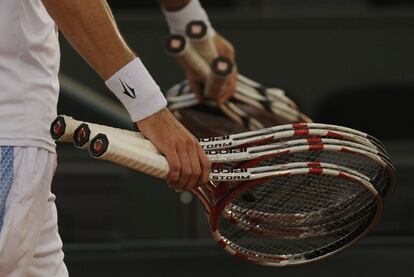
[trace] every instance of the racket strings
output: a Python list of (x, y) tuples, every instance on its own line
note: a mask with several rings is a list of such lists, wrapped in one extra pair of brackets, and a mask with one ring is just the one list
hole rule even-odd
[[(265, 166), (271, 166), (277, 164), (281, 165), (290, 163), (301, 162), (314, 162), (329, 163), (351, 169), (364, 175), (373, 181), (373, 184), (382, 196), (386, 192), (391, 181), (391, 175), (389, 174), (388, 165), (385, 168), (383, 164), (380, 164), (379, 157), (377, 161), (370, 157), (365, 155), (345, 152), (333, 151), (323, 151), (304, 151), (284, 154), (273, 158), (266, 159), (260, 162), (260, 164), (255, 165), (256, 167)], [(231, 170), (240, 166), (241, 162), (228, 162), (230, 163), (220, 164), (221, 169)]]
[(228, 205), (223, 215), (230, 218), (240, 226), (260, 233), (265, 232), (272, 234), (277, 230), (276, 234), (280, 234), (280, 230), (288, 232), (300, 233), (301, 236), (311, 236), (320, 235), (357, 223), (366, 217), (368, 210), (373, 208), (371, 198), (368, 194), (364, 194), (364, 197), (359, 197), (351, 205), (345, 203), (336, 206), (334, 212), (334, 207), (329, 207), (313, 213), (303, 214), (287, 215), (275, 214), (271, 211), (261, 212), (246, 209), (233, 204)]
[[(233, 201), (226, 209), (224, 215), (231, 219), (241, 228), (255, 232), (261, 233), (265, 233), (270, 236), (281, 236), (288, 238), (326, 235), (337, 231), (337, 229), (355, 225), (365, 218), (371, 203), (372, 196), (366, 193), (354, 192), (348, 194), (357, 196), (352, 198), (353, 201), (345, 200), (341, 202), (341, 192), (338, 190), (338, 197), (329, 201), (323, 207), (319, 198), (312, 197), (312, 193), (307, 193), (310, 191), (308, 187), (304, 195), (298, 193), (293, 189), (291, 194), (291, 198), (279, 199), (275, 199), (273, 194), (266, 195), (266, 191), (262, 191), (266, 196), (252, 204), (251, 196), (246, 203), (246, 198), (244, 195), (240, 198), (241, 202)], [(263, 197), (256, 192), (251, 193), (259, 197)], [(300, 207), (304, 203), (312, 207)], [(336, 186), (336, 182), (328, 185), (330, 186)], [(342, 191), (349, 189), (347, 185)], [(313, 202), (308, 201), (309, 196)], [(304, 183), (302, 181), (298, 187)], [(292, 197), (296, 197), (295, 202)], [(275, 200), (275, 204), (270, 202)], [(326, 199), (322, 196), (322, 200)]]
[(327, 176), (321, 180), (320, 175), (300, 175), (296, 178), (286, 177), (281, 177), (272, 179), (261, 185), (252, 188), (230, 203), (247, 211), (259, 212), (264, 215), (270, 220), (267, 215), (282, 215), (281, 218), (285, 217), (300, 218), (302, 222), (308, 215), (311, 219), (317, 214), (329, 207), (337, 207), (338, 203), (342, 203), (362, 193), (361, 187), (357, 186), (350, 186), (345, 182), (338, 178), (333, 176)]
[[(229, 231), (231, 223), (222, 221), (220, 224), (220, 233), (227, 245), (242, 251), (247, 255), (255, 257), (261, 256), (266, 258), (273, 257), (284, 257), (308, 255), (320, 256), (324, 253), (328, 253), (343, 246), (358, 236), (364, 231), (371, 221), (371, 215), (357, 224), (330, 233), (324, 232), (316, 236), (300, 237), (302, 236), (270, 236), (266, 233), (251, 232), (250, 230), (244, 230), (233, 225), (233, 229)], [(225, 232), (222, 230), (228, 228)]]
[[(318, 226), (306, 229), (310, 236), (299, 235), (301, 230), (297, 228), (281, 228), (275, 224), (275, 218), (270, 214), (299, 214), (303, 211), (319, 209), (324, 206), (319, 201), (324, 200), (324, 197), (314, 198), (310, 197), (301, 203), (306, 207), (300, 207), (285, 205), (280, 205), (279, 200), (275, 198), (276, 192), (280, 190), (282, 184), (272, 180), (261, 185), (268, 188), (260, 191), (254, 188), (252, 194), (256, 195), (257, 199), (253, 206), (251, 199), (247, 199), (242, 195), (237, 197), (231, 203), (251, 211), (251, 209), (267, 211), (268, 216), (263, 215), (259, 224), (255, 223), (256, 229), (264, 228), (263, 232), (251, 232), (251, 229), (246, 229), (240, 228), (234, 222), (234, 218), (230, 219), (223, 216), (219, 219), (219, 229), (222, 236), (229, 244), (248, 252), (267, 256), (308, 253), (337, 243), (356, 230), (361, 229), (360, 226), (370, 222), (371, 216), (366, 216), (373, 212), (375, 207), (371, 202), (371, 206), (355, 221), (339, 219), (324, 226)], [(317, 183), (313, 178), (310, 179), (314, 181), (304, 181), (308, 175), (298, 176), (283, 177), (285, 184), (300, 186), (307, 182), (306, 188), (302, 189), (301, 195), (302, 199), (311, 191), (320, 184), (321, 175)], [(336, 178), (333, 176), (323, 176), (325, 185), (333, 185), (332, 181), (341, 183), (342, 190), (347, 187), (359, 192), (359, 195), (368, 193), (361, 193), (364, 189), (355, 183), (343, 178)], [(333, 199), (330, 199), (327, 204), (332, 203)], [(273, 229), (274, 233), (265, 231)], [(340, 202), (340, 197), (337, 197), (336, 201)], [(268, 224), (267, 228), (262, 227)], [(278, 234), (285, 234), (279, 237)], [(306, 213), (301, 215), (306, 217)], [(284, 201), (290, 201), (289, 198)], [(290, 237), (288, 232), (291, 232)]]

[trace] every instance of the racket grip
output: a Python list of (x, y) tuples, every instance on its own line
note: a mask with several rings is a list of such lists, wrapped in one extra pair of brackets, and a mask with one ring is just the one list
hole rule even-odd
[(205, 97), (209, 99), (213, 99), (218, 96), (228, 80), (230, 76), (233, 71), (234, 65), (230, 59), (226, 57), (221, 56), (214, 59), (211, 64), (211, 72), (206, 84), (205, 93)]
[(203, 21), (194, 21), (190, 21), (186, 27), (186, 35), (190, 38), (191, 44), (199, 55), (209, 64), (218, 56), (218, 52), (214, 42), (212, 38), (208, 37), (207, 33), (207, 25)]
[(169, 54), (175, 57), (179, 64), (186, 70), (192, 71), (195, 74), (201, 79), (206, 79), (210, 73), (210, 69), (207, 63), (203, 59), (187, 41), (184, 36), (180, 35), (170, 35), (167, 40), (166, 49)]
[(50, 132), (50, 133), (52, 137), (55, 141), (64, 142), (68, 142), (68, 143), (72, 142), (72, 137), (75, 130), (80, 123), (80, 122), (76, 120), (71, 117), (63, 115), (60, 115), (56, 117), (56, 119), (51, 123)]
[(92, 157), (98, 159), (110, 161), (112, 162), (152, 176), (164, 179), (168, 176), (169, 170), (169, 166), (165, 157), (161, 155), (153, 153), (136, 146), (132, 146), (119, 140), (112, 134), (99, 134), (93, 138), (89, 146), (89, 152)]

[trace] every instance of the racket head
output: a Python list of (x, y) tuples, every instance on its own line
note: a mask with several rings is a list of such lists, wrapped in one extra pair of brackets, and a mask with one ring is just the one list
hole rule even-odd
[(210, 137), (223, 136), (253, 130), (249, 120), (253, 119), (259, 122), (261, 127), (267, 127), (284, 124), (293, 123), (283, 117), (278, 116), (268, 110), (258, 109), (250, 105), (236, 100), (237, 99), (228, 100), (229, 104), (234, 105), (240, 110), (243, 115), (237, 114), (236, 117), (239, 118), (239, 123), (235, 123), (234, 120), (213, 103), (206, 101), (201, 103), (194, 97), (195, 101), (186, 97), (193, 94), (189, 87), (187, 82), (183, 81), (169, 89), (166, 94), (170, 109), (178, 111), (176, 114), (178, 120), (197, 137)]
[[(368, 182), (355, 176), (330, 169), (314, 171), (302, 168), (274, 172), (273, 178), (251, 181), (239, 182), (234, 189), (227, 191), (220, 197), (210, 196), (210, 199), (215, 199), (216, 205), (210, 209), (209, 217), (213, 235), (220, 245), (228, 252), (250, 262), (275, 266), (280, 266), (307, 263), (324, 258), (344, 249), (362, 238), (376, 223), (382, 211), (382, 201), (375, 189)], [(282, 232), (293, 232), (294, 236), (279, 239), (273, 235), (269, 236), (268, 230), (261, 233), (250, 229), (244, 230), (234, 222), (235, 218), (230, 219), (222, 214), (225, 209), (235, 203), (239, 206), (243, 206), (245, 201), (251, 206), (253, 202), (242, 195), (253, 190), (252, 194), (256, 194), (255, 198), (265, 202), (265, 209), (274, 208), (269, 214), (285, 214), (287, 218), (292, 215), (297, 216), (299, 212), (307, 216), (300, 204), (302, 200), (309, 198), (308, 206), (309, 211), (322, 208), (322, 199), (309, 197), (309, 195), (315, 195), (315, 191), (311, 194), (312, 189), (320, 187), (321, 182), (331, 188), (338, 183), (338, 192), (331, 195), (330, 203), (341, 202), (343, 190), (351, 188), (369, 196), (373, 207), (362, 219), (350, 221), (339, 229), (320, 235), (300, 237), (300, 229), (282, 229)], [(279, 207), (268, 204), (282, 203), (281, 199), (274, 198), (281, 192), (281, 184), (285, 184), (286, 189), (295, 192), (291, 194), (301, 201), (291, 201), (291, 207)], [(273, 228), (276, 234), (278, 230), (273, 217), (263, 217), (261, 224), (267, 220), (269, 224), (268, 228)], [(310, 249), (302, 251), (304, 243)], [(268, 198), (262, 198), (260, 193), (266, 194)], [(319, 245), (315, 249), (311, 249), (310, 245)], [(295, 186), (301, 187), (300, 194)], [(308, 179), (305, 183), (303, 178)], [(230, 184), (226, 184), (227, 189)], [(320, 190), (318, 194), (322, 195)]]
[(232, 98), (232, 102), (234, 103), (247, 114), (248, 114), (260, 121), (265, 128), (299, 122), (303, 121), (299, 118), (295, 117), (294, 119), (289, 117), (284, 116), (284, 114), (276, 114), (269, 109), (265, 106), (262, 108), (258, 108), (254, 106), (242, 102)]
[(367, 134), (345, 127), (327, 124), (313, 123), (288, 124), (266, 128), (260, 130), (250, 131), (242, 133), (208, 138), (200, 138), (199, 141), (200, 145), (205, 149), (216, 149), (234, 147), (245, 145), (258, 145), (266, 143), (282, 141), (288, 139), (313, 136), (316, 137), (328, 137), (345, 140), (354, 141), (365, 145), (387, 154), (385, 147), (377, 140), (371, 140), (371, 137)]
[(235, 168), (248, 168), (266, 166), (278, 164), (286, 164), (298, 162), (307, 162), (311, 161), (316, 162), (334, 164), (354, 170), (370, 178), (371, 181), (382, 197), (388, 199), (396, 187), (396, 175), (395, 170), (390, 161), (381, 157), (380, 153), (376, 154), (368, 152), (362, 149), (341, 145), (339, 141), (338, 144), (307, 144), (290, 146), (281, 148), (273, 144), (252, 147), (231, 149), (211, 150), (205, 152), (209, 158), (214, 163), (213, 168), (217, 169), (224, 168), (230, 169)]
[[(173, 109), (173, 115), (196, 137), (212, 137), (241, 132), (245, 132), (249, 131), (248, 126), (237, 124), (230, 118), (216, 105), (209, 102), (202, 102), (196, 101), (191, 105), (183, 108)], [(190, 89), (186, 80), (169, 89), (166, 94), (167, 99), (173, 99), (179, 97), (185, 97), (192, 94)], [(171, 108), (178, 103), (169, 101), (169, 107)], [(185, 100), (181, 102), (186, 102)]]
[(243, 125), (237, 124), (223, 113), (218, 107), (205, 104), (201, 104), (196, 107), (188, 108), (177, 111), (173, 111), (174, 116), (196, 137), (201, 137), (220, 136), (224, 134), (230, 134), (235, 132), (244, 131), (249, 131), (248, 127)]

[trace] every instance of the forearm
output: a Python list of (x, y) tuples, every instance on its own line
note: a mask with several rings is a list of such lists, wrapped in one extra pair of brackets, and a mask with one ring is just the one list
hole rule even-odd
[(106, 0), (42, 0), (46, 8), (66, 38), (76, 50), (92, 67), (105, 81), (121, 68), (135, 57), (134, 53), (129, 48), (119, 32)]

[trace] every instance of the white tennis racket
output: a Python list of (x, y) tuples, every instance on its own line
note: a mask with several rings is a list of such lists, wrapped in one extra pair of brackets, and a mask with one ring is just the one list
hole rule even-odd
[[(294, 167), (282, 170), (274, 170), (270, 167), (261, 167), (254, 175), (252, 170), (248, 171), (237, 181), (223, 181), (192, 190), (205, 207), (213, 236), (227, 252), (251, 262), (267, 265), (279, 266), (305, 263), (326, 257), (354, 243), (365, 235), (377, 222), (382, 210), (382, 200), (372, 185), (363, 178), (337, 170), (320, 166), (316, 169), (309, 167)], [(99, 134), (91, 141), (89, 150), (93, 157), (106, 160), (164, 179), (168, 173), (168, 164), (163, 156), (147, 151), (143, 148), (134, 147), (117, 140), (117, 134)], [(331, 218), (326, 223), (320, 220), (321, 214), (317, 211), (332, 210), (340, 214), (341, 203), (348, 200), (351, 195), (358, 195), (369, 208), (351, 220), (355, 210), (350, 210), (345, 223)], [(318, 225), (283, 226), (283, 215), (287, 218), (286, 222), (292, 222), (292, 216), (300, 217), (303, 223), (305, 217), (312, 223), (314, 215), (318, 217)], [(254, 221), (260, 219), (260, 223), (251, 228)], [(223, 172), (221, 178), (226, 179), (225, 175), (232, 175)], [(281, 201), (288, 203), (290, 205), (281, 205)], [(295, 195), (295, 199), (286, 196)], [(325, 189), (331, 189), (328, 194)], [(296, 201), (299, 197), (303, 201)]]
[[(383, 207), (381, 198), (367, 177), (350, 169), (341, 166), (309, 162), (247, 168), (228, 168), (229, 164), (224, 164), (227, 168), (214, 169), (210, 177), (216, 181), (205, 186), (193, 190), (200, 200), (205, 205), (213, 236), (227, 252), (254, 263), (277, 266), (299, 264), (313, 261), (327, 257), (343, 249), (359, 240), (377, 223)], [(168, 173), (168, 164), (163, 156), (158, 154), (146, 144), (128, 143), (134, 136), (131, 131), (126, 132), (112, 128), (102, 128), (108, 133), (96, 135), (89, 145), (90, 152), (94, 157), (111, 161), (164, 179)], [(51, 127), (51, 133), (58, 139), (67, 138), (66, 132), (74, 131), (76, 125), (67, 118), (59, 117)], [(135, 140), (142, 140), (138, 134)]]
[[(255, 144), (256, 140), (243, 143), (245, 147), (222, 149), (212, 149), (207, 147), (206, 153), (212, 163), (216, 163), (213, 168), (249, 168), (270, 164), (286, 164), (313, 161), (338, 165), (347, 168), (352, 169), (365, 175), (372, 179), (374, 185), (384, 198), (395, 190), (396, 182), (395, 171), (386, 153), (372, 145), (361, 144), (357, 141), (358, 136), (348, 136), (353, 140), (342, 140), (312, 136), (305, 139), (292, 139), (270, 144)], [(78, 147), (87, 148), (89, 144), (90, 139), (100, 132), (119, 136), (118, 140), (131, 147), (143, 148), (150, 152), (160, 154), (154, 145), (139, 133), (90, 123), (82, 123), (71, 118), (60, 116), (52, 123), (51, 131), (61, 131), (52, 135), (55, 139), (71, 137), (64, 132), (72, 132), (73, 140)], [(63, 130), (57, 127), (66, 125), (72, 126), (72, 130)], [(315, 134), (327, 134), (325, 130), (316, 129)], [(277, 134), (271, 133), (271, 139), (266, 142), (273, 142)], [(308, 135), (314, 129), (305, 129)], [(343, 129), (339, 126), (331, 126), (337, 129)], [(281, 137), (285, 137), (286, 132), (282, 132)], [(252, 135), (248, 133), (258, 133), (256, 132), (248, 132), (247, 137)], [(318, 128), (323, 125), (313, 124)], [(282, 125), (275, 128), (283, 129)], [(287, 131), (290, 136), (293, 131)], [(359, 133), (355, 129), (353, 133)]]
[[(374, 151), (386, 154), (385, 148), (378, 139), (367, 134), (350, 128), (335, 125), (315, 123), (307, 124), (297, 124), (277, 126), (255, 131), (246, 132), (222, 137), (203, 138), (199, 138), (199, 142), (204, 149), (209, 150), (239, 147), (243, 147), (287, 141), (288, 140), (294, 140), (302, 138), (336, 138), (334, 139), (358, 143), (362, 146), (370, 147)], [(68, 116), (60, 115), (52, 122), (50, 132), (53, 138), (58, 141), (65, 142), (75, 142), (75, 146), (87, 149), (90, 138), (98, 133), (108, 129), (130, 136), (134, 138), (144, 139), (144, 136), (139, 132), (124, 130), (112, 127), (91, 123), (76, 120)], [(142, 143), (144, 143), (153, 150), (157, 151), (148, 140)]]

